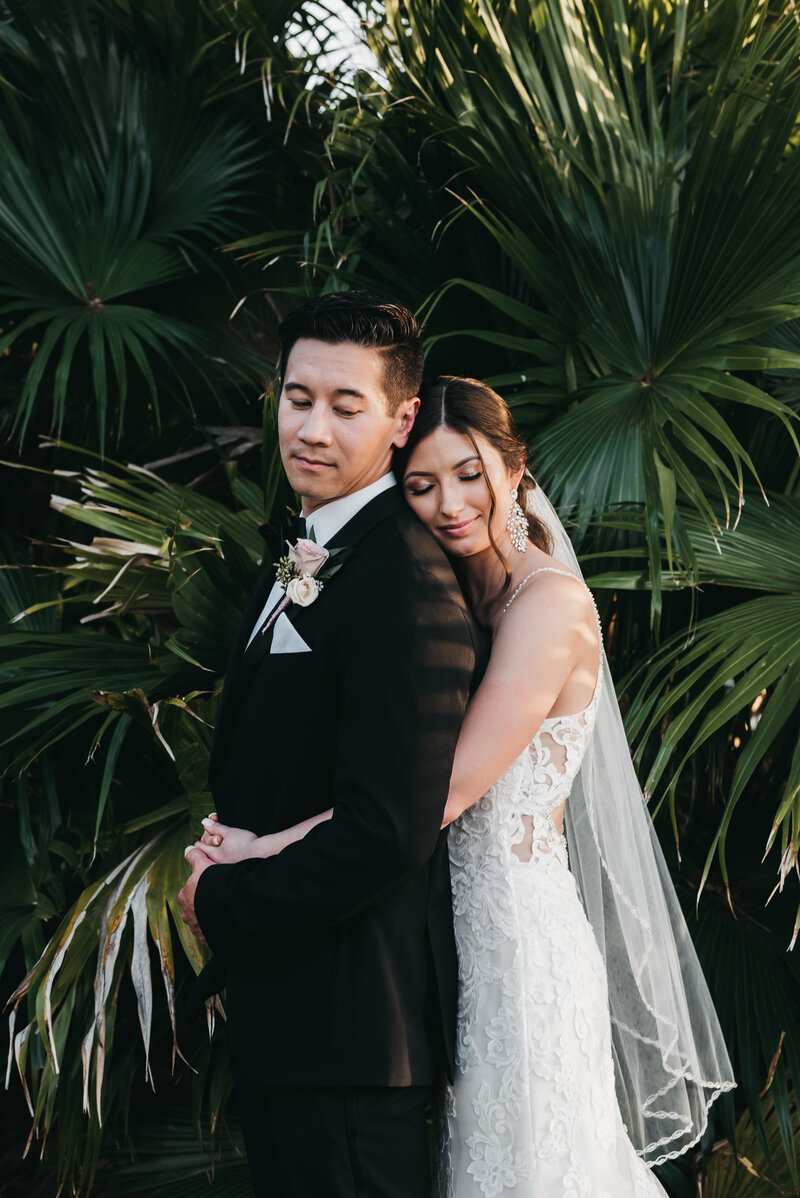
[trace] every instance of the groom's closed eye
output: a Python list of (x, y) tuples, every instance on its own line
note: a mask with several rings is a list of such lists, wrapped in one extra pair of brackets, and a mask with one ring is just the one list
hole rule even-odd
[[(337, 415), (346, 418), (351, 418), (359, 414), (362, 409), (353, 409), (336, 406), (334, 409)], [(294, 399), (289, 396), (289, 402), (294, 410), (302, 410), (310, 408), (311, 404), (309, 400), (299, 399)]]

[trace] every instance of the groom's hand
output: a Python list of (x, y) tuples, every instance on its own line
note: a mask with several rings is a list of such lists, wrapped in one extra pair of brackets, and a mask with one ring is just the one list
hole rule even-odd
[(181, 909), (181, 918), (198, 940), (207, 945), (207, 942), (201, 930), (195, 914), (194, 903), (196, 887), (200, 876), (213, 863), (200, 848), (194, 846), (186, 851), (186, 859), (190, 866), (192, 871), (189, 877), (177, 896)]

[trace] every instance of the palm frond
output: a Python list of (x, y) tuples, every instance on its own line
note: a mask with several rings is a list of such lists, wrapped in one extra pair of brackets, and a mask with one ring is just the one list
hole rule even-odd
[[(59, 545), (65, 560), (47, 571), (61, 579), (62, 587), (54, 598), (29, 604), (13, 614), (15, 629), (0, 636), (0, 654), (6, 683), (0, 705), (6, 711), (4, 744), (20, 767), (79, 726), (102, 723), (101, 738), (106, 732), (109, 707), (157, 727), (159, 704), (217, 689), (244, 605), (263, 566), (264, 544), (257, 531), (259, 515), (245, 508), (238, 512), (189, 488), (167, 483), (149, 470), (107, 464), (104, 468), (88, 467), (74, 478), (81, 495), (74, 501), (59, 495), (51, 498), (54, 509), (94, 531), (91, 541), (65, 540)], [(28, 614), (72, 608), (83, 626), (57, 633), (26, 631)], [(246, 497), (259, 501), (257, 489), (245, 488)], [(271, 486), (273, 497), (283, 489)]]
[(691, 541), (703, 584), (742, 587), (763, 592), (757, 597), (700, 619), (694, 628), (671, 637), (639, 670), (627, 718), (628, 737), (639, 742), (640, 759), (653, 739), (658, 740), (645, 785), (648, 793), (666, 793), (674, 813), (675, 794), (689, 760), (718, 733), (726, 731), (736, 761), (728, 783), (725, 808), (708, 853), (701, 885), (706, 881), (714, 856), (718, 853), (724, 880), (729, 881), (724, 846), (739, 802), (764, 761), (779, 746), (790, 756), (782, 791), (773, 797), (775, 812), (764, 853), (778, 843), (778, 888), (782, 888), (797, 864), (800, 841), (800, 745), (794, 732), (800, 700), (800, 557), (797, 553), (795, 532), (800, 514), (800, 501), (774, 495), (769, 508), (752, 494), (738, 526), (712, 538), (694, 514), (684, 514), (683, 525)]
[(158, 420), (164, 390), (182, 396), (187, 386), (208, 388), (221, 403), (226, 386), (253, 387), (270, 370), (270, 362), (230, 337), (181, 319), (172, 309), (174, 284), (212, 275), (225, 287), (212, 251), (238, 229), (252, 197), (255, 139), (245, 126), (204, 107), (204, 83), (176, 38), (166, 74), (162, 63), (136, 54), (117, 29), (70, 5), (68, 22), (38, 26), (22, 6), (12, 5), (13, 22), (2, 27), (8, 85), (0, 93), (3, 129), (0, 142), (5, 167), (0, 192), (0, 307), (4, 328), (0, 348), (30, 359), (16, 408), (16, 428), (23, 437), (40, 403), (50, 400), (50, 425), (60, 430), (68, 414), (67, 401), (79, 387), (90, 387), (96, 411), (99, 444), (104, 446), (113, 413), (119, 438), (129, 400), (152, 405)]
[(137, 1130), (135, 1160), (129, 1160), (121, 1151), (113, 1164), (114, 1183), (120, 1195), (134, 1196), (146, 1193), (149, 1198), (196, 1198), (207, 1190), (217, 1198), (247, 1198), (253, 1188), (241, 1140), (219, 1131), (207, 1145), (198, 1143), (197, 1127), (190, 1114), (180, 1108), (166, 1110), (158, 1124), (149, 1123)]
[(733, 1142), (725, 1140), (715, 1145), (704, 1168), (701, 1194), (704, 1198), (791, 1198), (798, 1193), (799, 1178), (796, 1166), (792, 1168), (789, 1163), (792, 1158), (782, 1151), (788, 1138), (795, 1161), (800, 1152), (800, 1122), (795, 1094), (790, 1090), (788, 1104), (788, 1129), (784, 1124), (780, 1111), (774, 1100), (774, 1093), (771, 1086), (763, 1099), (763, 1127), (760, 1134), (749, 1111), (744, 1113), (737, 1124)]

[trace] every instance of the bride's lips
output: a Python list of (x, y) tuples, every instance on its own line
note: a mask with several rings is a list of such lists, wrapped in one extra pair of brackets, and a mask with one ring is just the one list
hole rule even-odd
[(331, 463), (303, 456), (295, 453), (293, 456), (295, 461), (302, 469), (314, 472), (321, 472), (327, 468), (331, 468), (333, 464)]
[(466, 534), (473, 526), (478, 518), (477, 516), (455, 525), (444, 526), (440, 526), (440, 531), (446, 535), (452, 537), (460, 537)]

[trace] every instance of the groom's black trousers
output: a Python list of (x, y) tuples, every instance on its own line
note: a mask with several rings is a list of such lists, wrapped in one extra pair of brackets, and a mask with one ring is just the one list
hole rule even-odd
[(387, 1087), (269, 1088), (246, 1081), (236, 1086), (236, 1099), (256, 1198), (429, 1198), (431, 1187), (425, 1108), (435, 1095), (433, 1086)]

